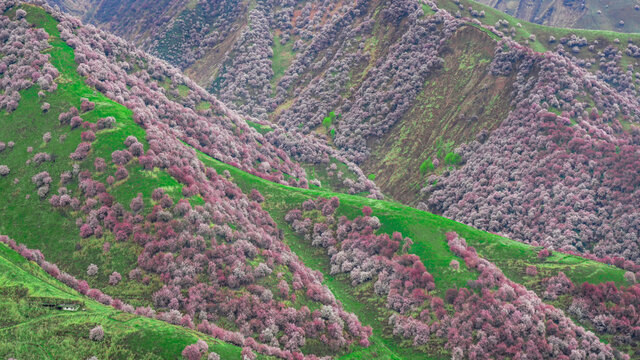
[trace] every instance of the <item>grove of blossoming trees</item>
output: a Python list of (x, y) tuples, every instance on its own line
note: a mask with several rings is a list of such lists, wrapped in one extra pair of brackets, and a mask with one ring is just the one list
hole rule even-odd
[[(246, 4), (238, 1), (228, 1), (209, 0), (200, 2), (192, 9), (188, 8), (183, 10), (174, 21), (164, 23), (162, 28), (151, 41), (149, 45), (144, 47), (149, 48), (151, 53), (183, 69), (188, 67), (201, 58), (212, 48), (236, 30), (238, 26), (236, 22), (246, 9)], [(168, 6), (175, 6), (174, 3)]]
[[(277, 154), (275, 149), (247, 126), (245, 122), (210, 95), (189, 80), (181, 76), (178, 71), (157, 59), (151, 58), (117, 37), (102, 32), (91, 26), (82, 27), (75, 19), (59, 15), (62, 38), (75, 48), (79, 74), (88, 76), (88, 84), (94, 86), (111, 98), (132, 108), (137, 122), (145, 127), (150, 123), (164, 124), (176, 135), (205, 152), (225, 162), (234, 164), (254, 173), (260, 173), (269, 179), (283, 181), (283, 174), (288, 174), (301, 179), (300, 185), (305, 186), (303, 170), (289, 161), (285, 154)], [(164, 88), (157, 85), (163, 81), (168, 81), (173, 84), (184, 84), (189, 86), (191, 95), (183, 104), (169, 99)], [(135, 54), (131, 61), (135, 63), (147, 63), (148, 68), (129, 74), (132, 64), (115, 61), (124, 54)], [(195, 111), (195, 98), (198, 102), (207, 101), (214, 105), (213, 111), (217, 114), (202, 115)], [(256, 166), (262, 162), (270, 162), (272, 173), (261, 173)], [(257, 143), (263, 143), (259, 152), (256, 148)], [(229, 125), (235, 123), (234, 129)]]
[[(91, 178), (91, 174), (87, 172), (80, 173), (84, 216), (77, 224), (83, 237), (102, 237), (104, 232), (111, 232), (117, 241), (132, 241), (144, 248), (138, 258), (138, 267), (129, 277), (141, 281), (145, 273), (157, 273), (166, 285), (153, 295), (154, 308), (161, 311), (157, 316), (163, 320), (189, 327), (197, 326), (199, 330), (241, 345), (245, 342), (244, 338), (258, 334), (254, 348), (286, 357), (298, 351), (309, 338), (324, 342), (335, 352), (355, 340), (366, 345), (370, 330), (361, 326), (353, 315), (344, 312), (328, 289), (320, 284), (321, 276), (308, 270), (287, 247), (283, 245), (273, 223), (256, 202), (252, 202), (233, 184), (210, 168), (204, 168), (195, 157), (195, 153), (177, 140), (172, 141), (161, 131), (150, 126), (147, 131), (150, 148), (145, 155), (152, 157), (151, 164), (157, 163), (187, 187), (193, 187), (205, 200), (205, 205), (193, 207), (184, 199), (175, 203), (160, 189), (154, 192), (153, 199), (157, 203), (145, 217), (139, 214), (142, 199), (140, 195), (131, 201), (131, 214), (107, 194), (103, 184)], [(286, 275), (293, 280), (291, 286), (295, 291), (277, 299), (261, 279), (277, 275), (279, 279)], [(320, 303), (322, 311), (311, 311), (305, 306), (298, 308), (282, 306), (281, 300), (295, 301), (299, 297)], [(231, 321), (241, 332), (237, 335), (228, 335), (210, 324), (221, 318)], [(118, 156), (113, 159), (123, 170), (132, 160), (129, 156), (122, 159)], [(122, 279), (119, 273), (112, 273), (108, 282), (114, 286)], [(47, 181), (43, 173), (34, 180), (36, 185)], [(126, 141), (132, 146), (138, 142), (130, 136)], [(87, 275), (94, 275), (99, 270), (90, 267)], [(254, 268), (249, 262), (260, 261), (259, 265)], [(66, 206), (59, 203), (58, 208), (62, 211)], [(350, 327), (342, 329), (345, 322)], [(261, 347), (259, 342), (270, 346)], [(166, 162), (157, 162), (162, 157)]]
[[(461, 23), (444, 11), (430, 17), (424, 17), (423, 10), (416, 1), (395, 1), (384, 4), (384, 11), (375, 19), (367, 10), (368, 2), (359, 3), (340, 17), (336, 17), (323, 30), (323, 36), (314, 39), (311, 45), (295, 59), (278, 85), (278, 101), (283, 102), (289, 92), (304, 84), (303, 90), (297, 96), (292, 106), (283, 111), (278, 117), (278, 122), (287, 129), (301, 128), (305, 133), (321, 124), (326, 109), (334, 109), (343, 116), (336, 128), (335, 144), (344, 151), (345, 155), (356, 162), (362, 162), (369, 152), (366, 140), (383, 134), (402, 117), (412, 104), (411, 99), (420, 92), (428, 75), (442, 64), (442, 59), (438, 56), (439, 48)], [(406, 22), (389, 37), (398, 39), (390, 47), (385, 57), (376, 58), (375, 49), (367, 48), (366, 43), (377, 36), (374, 24), (381, 22), (395, 29), (403, 18)], [(353, 72), (368, 65), (372, 65), (370, 70), (356, 83), (350, 82)], [(350, 31), (339, 31), (346, 26)]]
[(218, 95), (220, 100), (230, 105), (233, 110), (239, 109), (243, 114), (249, 114), (257, 118), (266, 119), (267, 110), (272, 108), (272, 100), (268, 98), (271, 89), (270, 80), (273, 76), (273, 72), (269, 58), (273, 57), (273, 52), (271, 48), (272, 36), (269, 30), (269, 15), (273, 10), (269, 1), (257, 1), (257, 7), (249, 12), (248, 17), (249, 25), (241, 35), (228, 57), (232, 63), (224, 66), (223, 72), (217, 80)]
[[(513, 43), (504, 43), (520, 56), (499, 57), (495, 60), (513, 63), (513, 71), (519, 71), (514, 102), (515, 108), (501, 126), (482, 142), (475, 141), (456, 150), (464, 159), (465, 165), (447, 176), (442, 176), (435, 186), (428, 185), (422, 193), (429, 196), (430, 209), (453, 219), (493, 232), (502, 233), (519, 240), (576, 252), (593, 253), (600, 257), (611, 255), (637, 261), (639, 253), (637, 241), (640, 234), (640, 216), (635, 205), (640, 198), (640, 178), (636, 170), (640, 165), (640, 133), (636, 126), (626, 131), (621, 123), (639, 121), (640, 111), (637, 98), (613, 90), (610, 86), (561, 56), (549, 53), (539, 54)], [(532, 78), (526, 77), (534, 70), (538, 73)], [(506, 70), (505, 64), (495, 66)]]
[(51, 92), (56, 90), (57, 84), (53, 81), (58, 75), (58, 70), (49, 63), (49, 55), (42, 52), (49, 47), (48, 34), (42, 29), (32, 29), (24, 18), (18, 16), (17, 21), (12, 21), (4, 16), (0, 21), (0, 51), (3, 55), (0, 61), (0, 87), (4, 90), (0, 96), (0, 109), (4, 109), (10, 112), (16, 109), (21, 98), (20, 91), (28, 88), (37, 83), (43, 91)]
[[(640, 320), (636, 312), (640, 299), (640, 285), (634, 284), (628, 287), (622, 286), (618, 287), (612, 282), (605, 282), (595, 285), (586, 282), (575, 286), (562, 272), (557, 275), (543, 280), (543, 297), (557, 299), (568, 299), (566, 311), (580, 321), (590, 324), (598, 334), (606, 334), (612, 336), (614, 345), (623, 347), (627, 346), (636, 347), (640, 344)], [(635, 276), (626, 276), (631, 283), (635, 282)]]
[(601, 343), (595, 335), (574, 324), (563, 312), (545, 303), (534, 293), (506, 278), (494, 264), (478, 256), (474, 248), (467, 246), (465, 240), (452, 233), (447, 234), (448, 245), (453, 253), (463, 259), (467, 267), (479, 273), (478, 279), (469, 282), (469, 288), (448, 289), (445, 298), (455, 312), (446, 311), (443, 299), (433, 294), (436, 284), (419, 257), (408, 252), (413, 241), (396, 232), (392, 237), (384, 233), (376, 234), (381, 225), (368, 206), (363, 208), (363, 215), (349, 221), (346, 217), (334, 218), (340, 201), (336, 198), (304, 201), (300, 209), (291, 210), (285, 217), (295, 232), (302, 236), (314, 246), (325, 248), (330, 260), (332, 274), (347, 273), (353, 287), (372, 281), (375, 295), (386, 297), (386, 306), (391, 312), (388, 321), (395, 336), (412, 339), (415, 346), (425, 345), (434, 337), (443, 338), (453, 358), (483, 359), (488, 358), (525, 358), (543, 359), (597, 358), (612, 359), (629, 357)]

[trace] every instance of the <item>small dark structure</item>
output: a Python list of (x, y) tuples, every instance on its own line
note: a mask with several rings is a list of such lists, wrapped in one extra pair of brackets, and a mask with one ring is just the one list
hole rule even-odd
[(31, 304), (38, 306), (51, 308), (64, 311), (76, 311), (83, 307), (84, 307), (84, 302), (66, 299), (55, 298), (49, 297), (29, 297), (28, 300)]

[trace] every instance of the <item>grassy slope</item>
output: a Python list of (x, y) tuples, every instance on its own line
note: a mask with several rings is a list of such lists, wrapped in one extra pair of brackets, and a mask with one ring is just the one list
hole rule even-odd
[[(284, 220), (284, 216), (289, 210), (300, 206), (303, 201), (310, 198), (338, 196), (341, 202), (338, 213), (352, 218), (359, 214), (363, 205), (370, 206), (383, 225), (381, 231), (389, 233), (399, 231), (414, 240), (412, 251), (422, 259), (428, 271), (435, 277), (436, 291), (441, 297), (447, 288), (464, 286), (474, 275), (464, 269), (455, 273), (447, 267), (451, 259), (456, 258), (448, 249), (444, 234), (449, 231), (456, 231), (478, 250), (480, 255), (496, 263), (508, 277), (517, 282), (530, 286), (543, 277), (552, 276), (563, 270), (575, 283), (613, 281), (620, 285), (625, 283), (623, 271), (614, 267), (572, 256), (557, 253), (542, 262), (537, 257), (538, 248), (478, 230), (442, 217), (408, 207), (401, 204), (315, 190), (293, 188), (269, 182), (239, 170), (200, 153), (201, 160), (208, 166), (216, 168), (218, 172), (229, 170), (234, 180), (246, 193), (255, 188), (266, 197), (262, 207), (268, 211), (285, 234), (285, 241), (309, 267), (321, 271), (325, 277), (325, 283), (342, 302), (346, 310), (354, 312), (363, 323), (373, 327), (374, 334), (370, 348), (355, 352), (345, 358), (357, 359), (373, 355), (379, 358), (399, 359), (446, 358), (450, 356), (434, 341), (416, 352), (410, 343), (394, 337), (386, 323), (384, 302), (371, 294), (371, 286), (366, 284), (353, 289), (345, 276), (330, 276), (327, 255), (315, 248), (292, 232)], [(537, 278), (525, 276), (525, 266), (536, 264), (540, 273)]]
[[(86, 121), (95, 122), (100, 118), (111, 116), (116, 118), (117, 128), (99, 131), (88, 159), (81, 164), (81, 169), (92, 170), (96, 179), (104, 183), (107, 176), (114, 175), (116, 168), (111, 162), (111, 151), (125, 148), (123, 141), (130, 135), (134, 135), (146, 146), (145, 131), (133, 121), (131, 111), (124, 106), (113, 101), (85, 84), (84, 80), (76, 71), (73, 49), (60, 39), (56, 21), (40, 8), (29, 6), (22, 6), (28, 12), (27, 21), (44, 28), (50, 35), (52, 64), (60, 71), (57, 91), (48, 94), (41, 100), (37, 95), (39, 88), (35, 86), (23, 91), (19, 107), (12, 113), (0, 112), (1, 141), (15, 141), (16, 145), (12, 150), (0, 153), (0, 163), (8, 165), (12, 171), (9, 175), (0, 179), (0, 213), (4, 214), (0, 222), (0, 233), (6, 234), (31, 248), (41, 249), (47, 256), (49, 260), (58, 264), (74, 275), (82, 275), (90, 263), (96, 263), (100, 269), (98, 276), (89, 280), (91, 286), (105, 289), (110, 295), (128, 299), (136, 305), (144, 305), (136, 299), (147, 298), (156, 286), (145, 287), (126, 278), (118, 286), (107, 288), (108, 277), (114, 270), (125, 274), (136, 265), (139, 250), (131, 243), (117, 242), (113, 239), (81, 239), (75, 224), (76, 213), (72, 211), (53, 211), (48, 203), (39, 199), (34, 185), (30, 180), (33, 175), (42, 171), (48, 171), (53, 180), (50, 193), (55, 193), (60, 184), (60, 173), (71, 170), (73, 162), (69, 157), (80, 141), (81, 129), (70, 130), (69, 126), (60, 126), (57, 115), (72, 106), (80, 107), (80, 98), (85, 97), (96, 103), (95, 110), (80, 115)], [(143, 193), (145, 200), (150, 201), (151, 192), (158, 187), (164, 187), (169, 194), (180, 195), (182, 187), (174, 178), (162, 171), (146, 172), (134, 161), (128, 168), (130, 176), (125, 182), (117, 182), (106, 190), (126, 207), (137, 193)], [(55, 162), (39, 165), (25, 165), (26, 160), (38, 152), (46, 152), (55, 157)], [(96, 173), (92, 165), (96, 157), (107, 159), (108, 167), (104, 173)], [(108, 255), (102, 253), (102, 245), (105, 240), (113, 245)], [(50, 102), (51, 110), (44, 115), (40, 110), (42, 102)], [(42, 134), (50, 131), (53, 139), (47, 144), (42, 141)], [(66, 186), (70, 189), (77, 189), (77, 180)], [(60, 135), (67, 135), (64, 142), (57, 141)], [(26, 149), (31, 146), (35, 149), (30, 155)], [(14, 177), (19, 180), (19, 184), (13, 185)], [(15, 8), (7, 14), (13, 16)]]
[[(567, 18), (567, 11), (563, 9), (555, 9), (557, 15), (545, 20), (548, 24), (550, 20), (552, 25), (563, 26), (562, 20), (566, 19), (575, 24), (571, 27), (585, 29), (609, 29), (617, 31), (623, 31), (628, 33), (640, 31), (640, 22), (638, 22), (639, 13), (634, 10), (637, 0), (619, 0), (613, 1), (591, 0), (587, 0), (584, 13), (576, 18)], [(499, 0), (476, 0), (477, 2), (490, 5), (500, 4), (500, 9), (504, 11), (506, 2), (506, 12), (513, 14), (517, 11), (518, 5), (523, 1), (515, 0), (509, 0), (505, 1)], [(626, 25), (622, 26), (619, 25), (619, 20), (624, 20)], [(542, 1), (538, 0), (537, 2), (544, 3), (550, 3), (550, 1)], [(542, 16), (544, 12), (538, 12), (537, 17)], [(598, 15), (598, 11), (603, 12)], [(557, 16), (560, 11), (561, 16)]]
[[(633, 32), (637, 33), (640, 32), (640, 12), (633, 7), (638, 4), (637, 0), (621, 0), (611, 1), (604, 3), (599, 0), (589, 0), (587, 4), (588, 12), (578, 20), (576, 27), (586, 28), (607, 29), (616, 29), (616, 31)], [(624, 26), (619, 25), (620, 20), (625, 22)], [(598, 11), (603, 11), (599, 15)]]
[(284, 76), (285, 72), (290, 65), (293, 60), (294, 56), (293, 50), (292, 50), (294, 41), (290, 39), (287, 43), (281, 45), (281, 37), (277, 32), (274, 36), (272, 48), (273, 52), (272, 63), (272, 68), (274, 75), (271, 81), (272, 87), (275, 94), (275, 89), (277, 84), (280, 79)]
[[(0, 295), (0, 358), (35, 359), (83, 359), (95, 356), (101, 359), (177, 359), (185, 345), (194, 343), (199, 339), (203, 339), (209, 344), (210, 350), (219, 353), (223, 359), (240, 359), (240, 348), (217, 340), (197, 332), (160, 321), (124, 313), (89, 299), (69, 288), (47, 274), (36, 264), (27, 261), (4, 244), (0, 244), (0, 293), (7, 289), (20, 287), (28, 289), (28, 296), (57, 298), (66, 301), (80, 301), (85, 303), (84, 311), (70, 312), (43, 308), (35, 304), (29, 304), (25, 298)], [(105, 339), (99, 343), (89, 340), (89, 329), (101, 324), (105, 331)]]
[[(92, 164), (95, 157), (102, 157), (109, 160), (111, 151), (124, 147), (123, 142), (127, 135), (136, 135), (144, 144), (145, 132), (133, 122), (131, 111), (87, 86), (75, 70), (74, 51), (60, 39), (55, 20), (40, 8), (29, 6), (21, 6), (28, 11), (27, 19), (30, 23), (43, 28), (50, 34), (52, 64), (60, 70), (57, 91), (40, 100), (37, 95), (39, 88), (35, 86), (24, 91), (18, 109), (12, 113), (0, 112), (3, 141), (16, 141), (15, 147), (0, 154), (0, 162), (12, 168), (10, 176), (0, 179), (0, 212), (4, 215), (0, 221), (0, 233), (7, 234), (29, 247), (42, 249), (49, 260), (62, 265), (72, 273), (82, 274), (90, 262), (99, 264), (101, 269), (98, 278), (89, 279), (91, 286), (104, 288), (111, 271), (123, 271), (136, 262), (137, 254), (130, 244), (114, 242), (109, 256), (102, 254), (102, 240), (80, 240), (74, 222), (75, 214), (53, 211), (47, 202), (39, 200), (30, 178), (35, 173), (46, 170), (53, 177), (52, 192), (57, 188), (60, 173), (70, 169), (72, 163), (68, 156), (80, 141), (80, 129), (69, 131), (68, 126), (60, 126), (56, 116), (73, 105), (79, 107), (81, 96), (97, 103), (93, 111), (80, 115), (87, 121), (94, 122), (106, 116), (114, 116), (117, 120), (117, 128), (106, 131), (93, 142), (91, 154), (85, 164)], [(207, 340), (213, 350), (226, 358), (240, 358), (240, 349), (193, 331), (154, 320), (122, 313), (86, 298), (47, 275), (36, 265), (28, 262), (4, 245), (0, 243), (0, 288), (22, 286), (29, 289), (29, 296), (44, 296), (83, 301), (87, 304), (85, 311), (70, 314), (31, 306), (24, 300), (0, 296), (2, 307), (0, 337), (0, 357), (16, 357), (22, 359), (68, 359), (87, 358), (95, 354), (100, 358), (177, 358), (184, 347), (200, 338)], [(152, 190), (160, 186), (177, 194), (181, 189), (176, 180), (163, 172), (154, 172), (151, 177), (133, 166), (128, 180), (109, 189), (111, 194), (124, 205), (140, 191), (148, 199)], [(145, 289), (125, 277), (120, 285), (105, 290), (109, 294), (123, 298), (139, 298), (152, 287)], [(56, 155), (56, 161), (38, 166), (24, 166), (26, 160), (39, 151)], [(100, 323), (107, 333), (107, 340), (97, 344), (88, 339), (88, 330)], [(40, 105), (45, 101), (51, 103), (51, 110), (46, 114), (41, 114)], [(47, 144), (42, 141), (42, 134), (48, 131), (52, 132), (53, 140)], [(113, 166), (100, 176), (101, 181), (116, 170)], [(77, 242), (82, 245), (82, 251), (73, 251)], [(58, 141), (59, 135), (68, 134), (64, 142)], [(35, 151), (29, 155), (26, 149), (31, 145)], [(19, 184), (13, 185), (13, 178), (19, 178)], [(6, 15), (13, 16), (16, 8)]]

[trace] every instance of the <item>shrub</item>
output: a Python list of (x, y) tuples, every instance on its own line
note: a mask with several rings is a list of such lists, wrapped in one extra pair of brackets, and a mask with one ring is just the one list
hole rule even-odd
[(90, 330), (89, 335), (90, 340), (97, 342), (102, 341), (104, 338), (104, 331), (101, 325), (95, 327)]
[(428, 159), (423, 162), (420, 166), (420, 170), (421, 174), (425, 174), (430, 171), (433, 171), (435, 167), (431, 159), (431, 157), (428, 158)]
[(534, 265), (530, 265), (532, 266), (527, 266), (525, 272), (527, 276), (536, 276), (538, 273), (537, 267)]
[(113, 272), (109, 277), (109, 285), (115, 286), (116, 285), (120, 282), (122, 277), (121, 276), (118, 272)]
[(636, 283), (636, 276), (633, 272), (627, 271), (626, 273), (625, 271), (624, 277), (629, 283), (634, 284)]
[(94, 166), (96, 171), (100, 172), (104, 172), (106, 169), (106, 162), (104, 158), (97, 157), (94, 161)]
[(458, 261), (454, 259), (452, 259), (449, 265), (452, 270), (457, 271), (460, 269), (460, 265)]
[(446, 165), (457, 165), (461, 162), (462, 158), (459, 154), (452, 152), (448, 153), (447, 153), (444, 159), (445, 166)]
[(548, 249), (544, 248), (539, 251), (537, 257), (542, 260), (543, 260), (551, 256), (551, 252)]
[(90, 264), (87, 269), (87, 275), (89, 276), (93, 276), (97, 275), (98, 271), (98, 266), (94, 264)]
[(10, 168), (6, 165), (0, 165), (0, 176), (5, 176), (9, 174), (10, 172)]
[(207, 343), (202, 340), (198, 340), (195, 344), (188, 345), (182, 352), (183, 357), (189, 360), (200, 360), (203, 355), (207, 353), (209, 348)]
[(127, 178), (129, 174), (125, 167), (121, 166), (119, 166), (115, 174), (115, 177), (117, 181), (123, 180)]

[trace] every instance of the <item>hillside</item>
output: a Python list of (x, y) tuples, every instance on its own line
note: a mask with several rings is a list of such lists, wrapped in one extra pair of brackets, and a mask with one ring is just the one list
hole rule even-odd
[[(172, 1), (170, 7), (135, 1), (115, 11), (122, 14), (103, 21), (95, 14), (87, 19), (104, 28), (113, 30), (180, 68), (235, 111), (277, 131), (264, 131), (265, 138), (303, 164), (309, 174), (328, 175), (312, 183), (348, 193), (380, 194), (364, 178), (372, 179), (387, 198), (432, 211), (462, 222), (527, 242), (606, 257), (620, 256), (637, 261), (638, 215), (631, 205), (637, 197), (638, 176), (624, 171), (638, 160), (638, 64), (640, 35), (556, 28), (525, 22), (473, 1), (368, 1), (355, 2), (314, 1), (200, 2), (194, 5)], [(540, 116), (533, 120), (534, 112), (525, 115), (522, 108), (530, 105), (555, 114), (569, 124), (556, 129), (591, 143), (594, 133), (603, 134), (592, 147), (608, 149), (584, 169), (564, 167), (565, 158), (555, 159), (562, 149), (572, 154), (572, 163), (593, 155), (584, 146), (580, 151), (566, 141), (557, 142), (552, 152), (537, 144), (549, 142), (549, 129)], [(123, 20), (142, 6), (153, 8), (147, 12), (167, 11), (168, 22), (147, 25), (143, 33)], [(504, 198), (502, 187), (515, 194), (542, 182), (546, 189), (527, 200), (510, 200), (508, 207), (493, 200), (468, 203), (467, 199)], [(577, 192), (571, 179), (590, 173), (587, 188), (577, 196), (585, 201), (570, 211), (565, 195)], [(532, 141), (524, 147), (510, 124), (526, 116)], [(310, 151), (295, 140), (301, 133), (315, 137), (315, 144), (325, 143), (324, 150)], [(486, 166), (497, 166), (499, 175), (475, 167), (488, 153), (501, 157)], [(327, 145), (342, 162), (355, 162), (339, 168), (323, 155)], [(513, 148), (527, 149), (528, 159), (506, 159)], [(345, 167), (355, 172), (358, 186), (344, 179)], [(555, 173), (545, 172), (551, 162), (559, 162)], [(542, 212), (531, 212), (529, 208), (550, 203)], [(537, 99), (539, 104), (525, 103), (522, 99)], [(554, 94), (545, 92), (551, 80)]]
[[(410, 1), (321, 2), (333, 15), (316, 19), (314, 4), (287, 19), (272, 2), (249, 3), (248, 27), (224, 58), (212, 89), (228, 106), (174, 68), (123, 40), (38, 2), (0, 0), (0, 129), (0, 235), (0, 282), (0, 301), (12, 310), (2, 314), (0, 355), (21, 358), (163, 358), (210, 359), (221, 358), (346, 359), (587, 358), (636, 359), (640, 349), (640, 289), (633, 238), (638, 181), (636, 169), (638, 105), (631, 86), (616, 89), (604, 79), (560, 53), (538, 53), (473, 20)], [(258, 52), (275, 13), (283, 16), (279, 26), (302, 25), (272, 56)], [(557, 213), (563, 212), (584, 238), (615, 257), (578, 256), (575, 239)], [(37, 308), (45, 301), (77, 302), (86, 309), (76, 312)], [(279, 80), (257, 76), (261, 66), (273, 64), (276, 59)], [(494, 233), (489, 233), (425, 211), (425, 206)], [(539, 238), (511, 240), (496, 233), (526, 234), (533, 228)], [(537, 193), (526, 188), (535, 182), (564, 196)], [(481, 217), (494, 215), (492, 206), (505, 210), (499, 219)], [(515, 194), (506, 201), (496, 193), (507, 189)], [(426, 200), (419, 211), (393, 199), (413, 204)], [(611, 226), (627, 238), (602, 233)], [(389, 195), (384, 201), (373, 180)], [(484, 201), (480, 208), (463, 206)]]
[[(116, 358), (157, 359), (178, 358), (183, 348), (201, 339), (207, 342), (209, 350), (218, 354), (225, 359), (241, 359), (240, 348), (230, 344), (226, 344), (203, 334), (164, 322), (119, 311), (83, 296), (59, 282), (33, 263), (26, 260), (3, 243), (0, 243), (0, 300), (3, 310), (0, 321), (0, 356), (4, 358), (27, 359), (72, 359), (96, 357), (101, 358)], [(64, 311), (42, 304), (66, 304), (81, 303), (79, 311)], [(90, 330), (98, 326), (103, 327), (104, 339), (98, 343), (90, 339)]]

